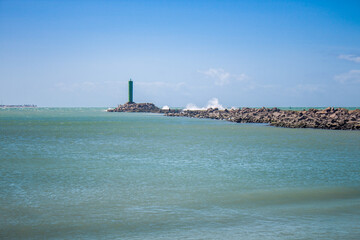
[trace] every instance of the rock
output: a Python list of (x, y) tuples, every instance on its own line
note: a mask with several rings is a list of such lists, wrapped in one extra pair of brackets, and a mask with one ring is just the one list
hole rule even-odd
[(310, 109), (307, 111), (288, 111), (276, 109), (270, 109), (262, 108), (258, 109), (250, 108), (244, 108), (240, 109), (227, 111), (223, 110), (214, 109), (191, 111), (165, 114), (169, 116), (197, 117), (217, 119), (222, 120), (226, 120), (239, 123), (267, 123), (273, 126), (295, 128), (314, 128), (337, 129), (341, 129), (356, 130), (360, 129), (360, 110), (349, 111), (345, 109), (340, 109), (328, 108), (324, 110)]
[(161, 113), (173, 113), (178, 112), (181, 110), (164, 109), (164, 110), (157, 107), (152, 103), (131, 103), (127, 102), (126, 104), (120, 105), (116, 108), (107, 110), (109, 112), (142, 112)]
[(184, 111), (175, 109), (169, 109), (163, 110), (150, 103), (127, 103), (116, 108), (107, 110), (110, 112), (140, 112), (163, 113), (167, 116), (178, 117), (207, 118), (230, 121), (240, 123), (267, 123), (272, 126), (294, 128), (316, 128), (331, 129), (354, 130), (360, 130), (360, 109), (350, 111), (346, 109), (335, 109), (330, 107), (323, 110), (311, 109), (307, 111), (301, 111), (281, 110), (276, 108), (268, 109), (263, 107), (258, 109), (252, 108), (247, 108), (226, 110), (220, 110), (216, 108), (204, 110), (188, 110)]

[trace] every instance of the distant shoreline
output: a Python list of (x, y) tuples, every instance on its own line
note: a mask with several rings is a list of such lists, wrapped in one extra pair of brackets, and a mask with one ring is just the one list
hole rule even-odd
[(37, 105), (29, 104), (26, 104), (22, 105), (0, 105), (0, 108), (37, 108)]

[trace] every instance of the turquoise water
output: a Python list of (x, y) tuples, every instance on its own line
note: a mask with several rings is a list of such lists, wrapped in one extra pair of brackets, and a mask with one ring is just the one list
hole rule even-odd
[(0, 238), (17, 239), (360, 239), (360, 131), (343, 131), (276, 128), (261, 124), (240, 124), (206, 119), (172, 118), (156, 114), (132, 113), (108, 113), (102, 108), (39, 108), (35, 109), (0, 109)]

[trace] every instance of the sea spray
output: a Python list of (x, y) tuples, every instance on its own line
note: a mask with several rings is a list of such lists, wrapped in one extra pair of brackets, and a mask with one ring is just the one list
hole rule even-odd
[(208, 103), (207, 107), (206, 107), (207, 109), (212, 108), (218, 108), (220, 110), (224, 110), (225, 108), (220, 104), (218, 99), (217, 98), (213, 98), (209, 100)]
[(210, 108), (218, 108), (219, 110), (223, 110), (225, 109), (219, 102), (218, 98), (213, 98), (209, 100), (206, 107), (202, 107), (202, 108), (199, 107), (194, 104), (191, 103), (187, 104), (185, 109), (183, 110), (206, 110)]

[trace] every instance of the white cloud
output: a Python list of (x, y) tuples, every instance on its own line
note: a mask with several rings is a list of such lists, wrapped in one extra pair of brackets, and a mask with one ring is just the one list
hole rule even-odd
[(241, 81), (248, 80), (248, 76), (245, 74), (243, 73), (239, 75), (235, 75), (235, 79), (239, 81)]
[(339, 55), (339, 59), (342, 59), (355, 62), (358, 63), (360, 63), (360, 56), (350, 55)]
[(229, 83), (230, 73), (226, 72), (222, 69), (215, 69), (211, 68), (205, 71), (200, 72), (209, 77), (215, 79), (215, 84), (221, 86)]
[(205, 71), (198, 71), (198, 72), (203, 74), (206, 76), (215, 80), (215, 85), (222, 86), (230, 83), (231, 80), (243, 81), (248, 79), (248, 77), (247, 75), (243, 73), (239, 75), (230, 74), (229, 72), (223, 71), (225, 70), (221, 68), (215, 69), (216, 68), (211, 68)]
[(360, 70), (350, 70), (349, 72), (338, 75), (334, 77), (335, 80), (341, 83), (360, 83)]

